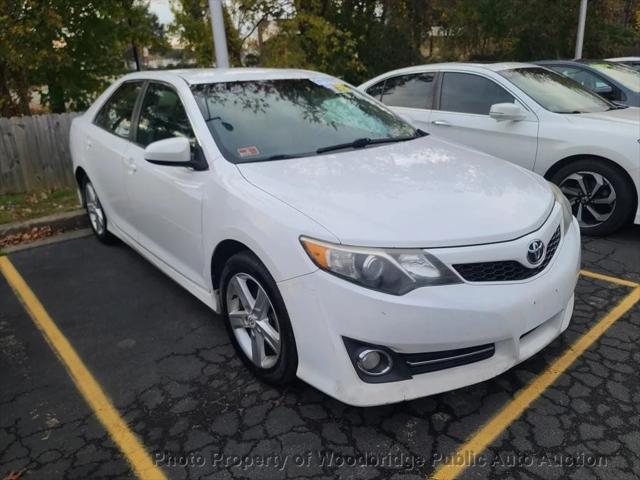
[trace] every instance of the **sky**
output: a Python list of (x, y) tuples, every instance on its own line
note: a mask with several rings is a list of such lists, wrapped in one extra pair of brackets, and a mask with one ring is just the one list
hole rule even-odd
[(170, 0), (150, 0), (149, 10), (157, 15), (161, 23), (166, 24), (170, 23), (173, 19), (173, 15), (171, 11), (170, 4)]

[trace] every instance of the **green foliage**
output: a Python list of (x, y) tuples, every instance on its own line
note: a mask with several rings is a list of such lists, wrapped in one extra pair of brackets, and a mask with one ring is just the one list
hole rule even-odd
[(287, 67), (302, 68), (330, 72), (349, 80), (357, 79), (364, 71), (364, 67), (357, 55), (357, 43), (350, 32), (342, 30), (321, 17), (308, 14), (299, 14), (295, 18), (283, 21), (280, 25), (281, 29), (279, 34), (265, 43), (263, 65), (270, 67)]
[[(260, 47), (258, 55), (252, 54), (250, 62), (266, 66), (300, 67), (322, 70), (356, 83), (394, 68), (434, 61), (487, 60), (517, 60), (526, 61), (547, 58), (571, 58), (574, 52), (579, 0), (310, 0), (236, 0), (239, 22), (245, 22), (245, 29), (253, 32), (258, 21), (269, 21), (276, 25), (277, 32), (270, 34)], [(640, 41), (640, 0), (590, 0), (583, 56), (592, 58), (632, 53)], [(438, 27), (437, 31), (432, 35), (432, 27)]]
[[(176, 0), (172, 5), (172, 9), (175, 18), (173, 23), (170, 27), (170, 32), (178, 37), (190, 56), (195, 60), (197, 65), (203, 67), (209, 67), (214, 64), (215, 56), (213, 44), (213, 37), (207, 0)], [(223, 11), (229, 58), (232, 65), (239, 65), (241, 45), (237, 30), (232, 23), (228, 12), (225, 7)]]
[(149, 13), (146, 2), (135, 0), (0, 0), (0, 49), (3, 53), (0, 63), (0, 106), (3, 115), (15, 113), (29, 114), (28, 106), (32, 87), (41, 87), (42, 102), (55, 112), (85, 109), (98, 92), (115, 76), (126, 70), (126, 60), (132, 59), (131, 52), (134, 46), (138, 49), (145, 47), (159, 51), (166, 48), (164, 33), (155, 16)]
[[(388, 70), (420, 63), (448, 60), (533, 60), (547, 58), (568, 58), (573, 57), (579, 0), (225, 0), (224, 18), (231, 64), (306, 68), (324, 71), (356, 84)], [(39, 89), (44, 103), (51, 111), (82, 110), (116, 76), (126, 71), (136, 52), (140, 55), (145, 48), (157, 53), (166, 53), (168, 48), (164, 29), (148, 8), (148, 0), (0, 0), (0, 115), (29, 114), (29, 102), (34, 89)], [(640, 41), (640, 0), (590, 0), (583, 56), (595, 58), (638, 53)], [(210, 66), (215, 62), (207, 0), (171, 0), (175, 19), (169, 30), (185, 48), (186, 57), (194, 59), (198, 66)]]

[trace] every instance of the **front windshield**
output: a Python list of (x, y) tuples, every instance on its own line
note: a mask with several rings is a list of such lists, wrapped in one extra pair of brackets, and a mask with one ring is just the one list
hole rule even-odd
[(589, 66), (618, 82), (627, 88), (635, 92), (640, 92), (640, 72), (626, 66), (613, 63), (603, 62), (595, 63), (588, 63)]
[(589, 113), (606, 111), (613, 108), (612, 104), (583, 87), (577, 82), (550, 70), (540, 67), (526, 67), (506, 70), (498, 72), (514, 84), (544, 108), (555, 113)]
[(194, 95), (215, 140), (225, 157), (234, 162), (261, 161), (289, 157), (315, 155), (317, 150), (361, 139), (404, 139), (417, 136), (419, 132), (386, 108), (360, 92), (334, 78), (322, 76), (315, 78), (238, 81), (197, 85), (193, 87)]

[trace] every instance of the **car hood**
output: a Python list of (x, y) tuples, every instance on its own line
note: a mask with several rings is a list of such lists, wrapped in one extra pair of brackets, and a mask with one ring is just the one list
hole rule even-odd
[(513, 239), (537, 229), (549, 215), (554, 203), (553, 195), (547, 183), (542, 177), (502, 160), (434, 137), (427, 137), (405, 142), (304, 158), (239, 164), (238, 168), (249, 182), (317, 221), (345, 244), (371, 246), (402, 247), (434, 247), (488, 243)]
[(640, 108), (634, 107), (629, 107), (625, 108), (617, 109), (603, 112), (577, 114), (573, 115), (568, 115), (567, 118), (571, 121), (578, 121), (585, 119), (600, 121), (611, 122), (618, 124), (633, 126), (636, 130), (640, 128)]

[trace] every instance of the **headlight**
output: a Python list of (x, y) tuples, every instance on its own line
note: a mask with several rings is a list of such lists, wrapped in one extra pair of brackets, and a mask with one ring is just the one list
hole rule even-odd
[(354, 247), (338, 245), (302, 237), (301, 242), (309, 256), (318, 267), (330, 273), (365, 287), (395, 295), (402, 295), (418, 287), (461, 283), (460, 279), (451, 270), (435, 257), (419, 249), (385, 249)]
[(570, 226), (573, 220), (573, 216), (572, 209), (571, 205), (569, 201), (563, 193), (558, 186), (550, 182), (550, 186), (554, 194), (556, 202), (560, 204), (562, 208), (563, 218), (563, 232), (566, 232)]

